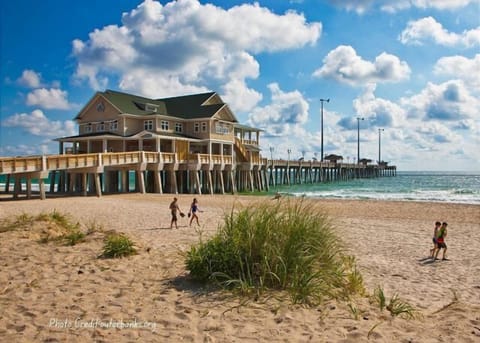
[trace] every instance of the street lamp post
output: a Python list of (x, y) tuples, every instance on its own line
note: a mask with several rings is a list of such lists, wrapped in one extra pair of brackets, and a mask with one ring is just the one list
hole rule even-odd
[(271, 160), (273, 164), (273, 157), (274, 147), (270, 147), (269, 149), (271, 154)]
[(330, 99), (329, 98), (327, 99), (320, 99), (321, 105), (321, 161), (323, 161), (324, 157), (324, 141), (323, 128), (324, 124), (323, 113), (324, 102), (326, 102), (328, 103)]
[(289, 149), (287, 150), (288, 156), (288, 161), (290, 161), (290, 159), (291, 149)]
[(364, 120), (364, 118), (362, 117), (358, 117), (356, 118), (357, 120), (357, 163), (361, 162), (360, 161), (360, 120)]
[(381, 162), (381, 132), (385, 130), (383, 128), (379, 128), (378, 130), (379, 136), (378, 154), (378, 164), (382, 163)]

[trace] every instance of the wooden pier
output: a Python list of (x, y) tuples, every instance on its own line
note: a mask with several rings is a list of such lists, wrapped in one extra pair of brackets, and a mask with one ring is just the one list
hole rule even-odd
[[(32, 197), (32, 183), (37, 182), (41, 199), (46, 199), (46, 180), (49, 180), (49, 193), (86, 195), (93, 194), (100, 196), (104, 193), (135, 192), (169, 193), (173, 194), (232, 193), (248, 191), (268, 191), (270, 186), (340, 181), (358, 178), (370, 178), (396, 175), (396, 168), (385, 163), (375, 164), (362, 163), (358, 164), (326, 161), (282, 160), (269, 160), (264, 158), (238, 163), (232, 155), (190, 154), (183, 156), (173, 153), (142, 151), (112, 153), (68, 154), (0, 158), (0, 175), (6, 176), (4, 193), (12, 194), (15, 199), (24, 193), (28, 199)], [(135, 175), (135, 187), (130, 189), (130, 175)], [(26, 189), (22, 189), (22, 184), (26, 184)], [(14, 189), (9, 189), (12, 182)]]

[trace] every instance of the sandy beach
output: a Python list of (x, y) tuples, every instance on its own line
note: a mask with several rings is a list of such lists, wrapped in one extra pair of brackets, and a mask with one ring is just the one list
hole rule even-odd
[[(365, 298), (359, 298), (351, 304), (359, 310), (357, 318), (346, 303), (330, 301), (320, 307), (308, 308), (285, 303), (243, 302), (225, 293), (209, 292), (188, 280), (183, 253), (199, 240), (200, 233), (205, 237), (214, 234), (226, 210), (258, 201), (274, 201), (267, 197), (207, 195), (198, 196), (200, 212), (200, 227), (188, 227), (187, 217), (179, 219), (180, 228), (171, 230), (168, 206), (174, 196), (153, 194), (126, 194), (95, 197), (68, 197), (43, 200), (18, 200), (0, 199), (0, 220), (24, 213), (33, 215), (55, 211), (67, 214), (84, 228), (94, 226), (125, 233), (138, 245), (138, 255), (120, 259), (99, 259), (103, 244), (101, 233), (89, 235), (85, 242), (72, 246), (39, 243), (32, 231), (19, 230), (0, 233), (0, 336), (2, 341), (25, 342), (357, 342), (480, 342), (480, 205), (381, 201), (317, 200), (330, 216), (349, 253), (355, 256), (368, 293), (381, 286), (388, 298), (395, 294), (416, 308), (422, 316), (412, 320), (392, 316)], [(433, 223), (437, 220), (448, 222), (448, 261), (424, 263), (432, 244)], [(193, 195), (178, 195), (180, 208), (186, 213)]]

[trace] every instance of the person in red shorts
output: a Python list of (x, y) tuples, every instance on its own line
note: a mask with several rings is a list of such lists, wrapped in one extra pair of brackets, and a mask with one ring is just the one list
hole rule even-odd
[(447, 235), (447, 228), (448, 224), (445, 222), (443, 222), (442, 225), (439, 230), (437, 236), (437, 247), (435, 255), (435, 260), (436, 260), (441, 249), (443, 249), (443, 253), (442, 260), (448, 260), (446, 257), (447, 246), (445, 242), (445, 239)]

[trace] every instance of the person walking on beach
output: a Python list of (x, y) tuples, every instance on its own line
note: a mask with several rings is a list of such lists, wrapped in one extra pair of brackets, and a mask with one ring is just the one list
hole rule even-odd
[(199, 225), (199, 220), (197, 214), (198, 211), (199, 213), (198, 204), (198, 200), (195, 198), (194, 198), (191, 204), (190, 210), (188, 216), (191, 217), (189, 225), (191, 226), (192, 223), (195, 218), (197, 225)]
[(173, 229), (173, 224), (175, 224), (175, 228), (178, 229), (177, 220), (178, 220), (177, 215), (177, 211), (182, 217), (184, 216), (177, 203), (178, 200), (175, 196), (173, 200), (170, 204), (169, 208), (171, 211), (171, 216), (172, 216), (171, 220), (171, 224), (170, 229)]
[(433, 247), (434, 248), (430, 249), (430, 257), (433, 258), (436, 250), (437, 248), (437, 238), (438, 232), (442, 224), (440, 223), (442, 222), (437, 221), (435, 224), (435, 226), (432, 241), (433, 239)]
[(446, 257), (447, 246), (445, 242), (445, 239), (447, 235), (447, 228), (448, 224), (445, 222), (443, 222), (438, 232), (437, 237), (437, 247), (434, 260), (437, 260), (437, 257), (441, 249), (443, 249), (443, 253), (442, 260), (448, 260)]

